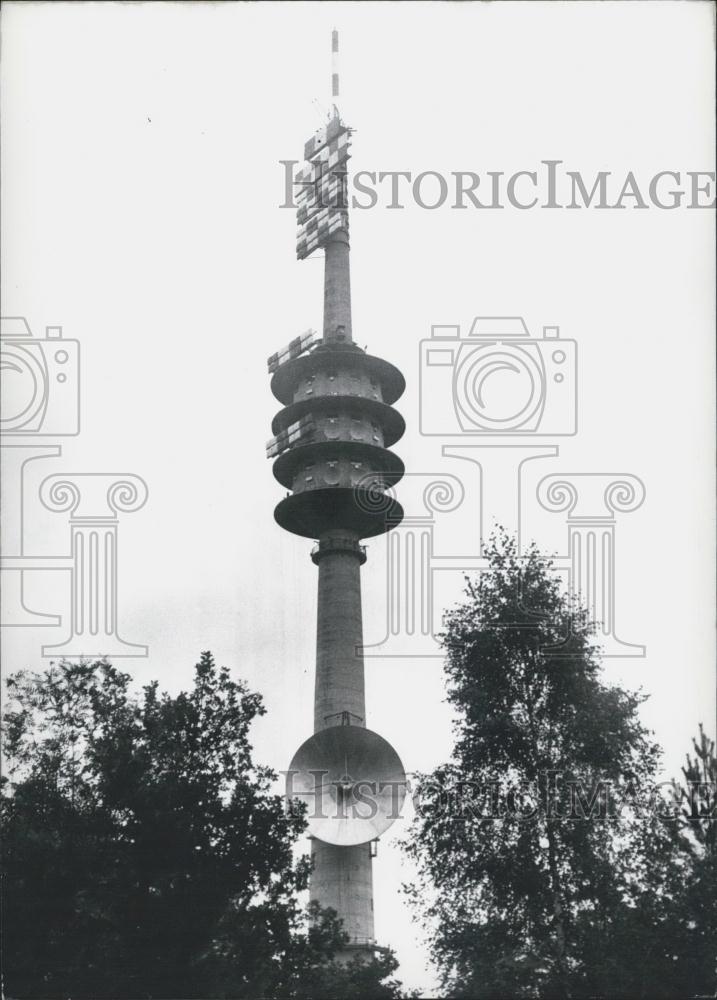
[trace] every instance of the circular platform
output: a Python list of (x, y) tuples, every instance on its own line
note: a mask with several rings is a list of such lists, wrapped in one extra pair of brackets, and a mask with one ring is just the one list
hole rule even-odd
[(366, 463), (366, 475), (374, 472), (380, 475), (387, 485), (393, 485), (401, 479), (405, 470), (404, 463), (396, 454), (385, 448), (363, 442), (338, 440), (334, 441), (320, 441), (292, 447), (279, 456), (274, 462), (273, 473), (278, 482), (288, 489), (292, 488), (296, 471), (307, 463), (330, 460), (335, 456), (349, 461)]
[(301, 536), (318, 540), (326, 531), (340, 529), (353, 531), (358, 538), (374, 537), (386, 532), (400, 524), (404, 513), (401, 504), (393, 498), (379, 492), (359, 488), (327, 487), (288, 496), (276, 506), (274, 513), (275, 520), (284, 529)]
[(384, 403), (392, 405), (402, 394), (405, 388), (405, 380), (401, 372), (393, 365), (379, 358), (368, 355), (353, 345), (336, 345), (330, 347), (320, 348), (285, 363), (278, 368), (271, 379), (271, 389), (276, 398), (285, 405), (293, 404), (295, 391), (300, 381), (316, 371), (327, 371), (339, 366), (348, 370), (361, 371), (366, 373), (381, 385)]
[(272, 422), (272, 434), (277, 435), (307, 414), (319, 414), (338, 410), (347, 411), (352, 409), (377, 422), (383, 429), (385, 446), (389, 447), (401, 438), (405, 430), (405, 421), (397, 411), (385, 403), (372, 399), (355, 395), (325, 396), (321, 395), (314, 398), (302, 400), (288, 405), (276, 414)]

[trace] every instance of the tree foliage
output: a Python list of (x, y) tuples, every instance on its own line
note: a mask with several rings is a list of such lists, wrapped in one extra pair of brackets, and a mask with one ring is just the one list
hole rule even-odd
[[(489, 569), (467, 584), (465, 601), (446, 614), (443, 636), (450, 703), (456, 711), (453, 760), (421, 778), (417, 817), (405, 846), (418, 868), (418, 880), (406, 889), (420, 918), (425, 922), (446, 995), (454, 997), (676, 997), (714, 990), (714, 914), (714, 903), (701, 888), (691, 908), (685, 900), (685, 887), (708, 852), (694, 834), (694, 852), (685, 849), (685, 834), (668, 802), (653, 794), (660, 751), (638, 717), (641, 696), (603, 682), (594, 632), (586, 611), (564, 593), (551, 562), (534, 548), (521, 557), (513, 540), (502, 534), (492, 539), (488, 551)], [(704, 881), (714, 886), (714, 858)]]
[(9, 774), (3, 785), (4, 966), (6, 987), (10, 996), (92, 998), (293, 997), (322, 996), (332, 972), (347, 979), (347, 996), (399, 997), (392, 955), (370, 960), (352, 971), (331, 962), (345, 939), (334, 911), (304, 913), (297, 897), (307, 886), (309, 861), (295, 858), (294, 847), (305, 821), (270, 791), (276, 774), (253, 762), (248, 730), (264, 709), (260, 698), (204, 652), (195, 669), (193, 689), (171, 697), (150, 683), (138, 698), (131, 693), (129, 677), (106, 662), (55, 664), (43, 674), (21, 673), (9, 678), (4, 742)]

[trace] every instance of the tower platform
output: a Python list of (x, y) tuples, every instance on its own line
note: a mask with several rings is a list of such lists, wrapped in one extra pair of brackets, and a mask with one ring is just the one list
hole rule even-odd
[(401, 523), (403, 517), (403, 507), (398, 501), (386, 495), (355, 487), (350, 489), (329, 487), (288, 496), (277, 505), (274, 512), (275, 521), (284, 529), (306, 538), (317, 539), (327, 532), (343, 529), (353, 531), (358, 538), (376, 537)]

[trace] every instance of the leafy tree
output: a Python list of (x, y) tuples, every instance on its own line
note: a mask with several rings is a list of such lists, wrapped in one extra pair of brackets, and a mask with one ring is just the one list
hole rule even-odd
[(693, 740), (695, 757), (688, 756), (683, 772), (684, 783), (673, 782), (671, 799), (660, 803), (661, 822), (653, 822), (638, 849), (641, 857), (640, 883), (634, 887), (630, 904), (616, 909), (601, 940), (593, 933), (592, 949), (601, 948), (602, 960), (595, 956), (593, 982), (603, 982), (605, 996), (626, 997), (713, 997), (717, 991), (717, 761), (713, 745), (700, 726), (699, 740)]
[(264, 711), (260, 696), (216, 667), (210, 653), (203, 653), (195, 669), (193, 690), (171, 697), (150, 683), (139, 698), (130, 693), (130, 678), (106, 662), (55, 664), (43, 674), (21, 673), (8, 679), (9, 706), (5, 721), (5, 747), (9, 776), (3, 787), (4, 962), (6, 986), (11, 996), (84, 998), (307, 997), (334, 973), (348, 979), (346, 996), (399, 997), (399, 984), (385, 981), (396, 967), (391, 955), (350, 970), (332, 960), (346, 938), (333, 911), (303, 913), (296, 896), (307, 887), (309, 861), (294, 861), (294, 845), (305, 824), (302, 816), (285, 810), (282, 798), (270, 792), (275, 773), (254, 763), (248, 734), (253, 720)]
[(693, 853), (698, 857), (714, 856), (717, 852), (717, 757), (715, 753), (715, 741), (709, 739), (700, 724), (699, 740), (693, 739), (694, 757), (686, 754), (686, 764), (683, 768), (684, 785), (675, 785), (681, 806), (681, 814), (684, 831), (689, 835)]
[(694, 993), (717, 994), (717, 756), (715, 752), (715, 741), (709, 739), (700, 725), (699, 740), (693, 739), (694, 758), (688, 754), (683, 770), (684, 784), (679, 788), (681, 807), (681, 839), (682, 857), (687, 859), (681, 893), (678, 897), (681, 924), (685, 931), (686, 947), (690, 960), (689, 984)]
[(387, 950), (369, 959), (358, 955), (345, 962), (325, 962), (320, 949), (315, 947), (308, 962), (299, 963), (284, 990), (279, 996), (306, 998), (313, 1000), (389, 1000), (417, 1000), (419, 995), (415, 992), (405, 992), (400, 982), (392, 977), (399, 965), (391, 951)]
[[(446, 994), (453, 997), (638, 997), (683, 996), (689, 958), (678, 949), (688, 941), (676, 928), (674, 913), (688, 868), (677, 827), (662, 799), (650, 802), (659, 760), (658, 748), (638, 719), (640, 696), (603, 683), (593, 628), (584, 609), (563, 592), (551, 562), (534, 548), (521, 557), (513, 540), (501, 533), (488, 547), (489, 569), (466, 586), (466, 601), (446, 614), (443, 633), (449, 700), (456, 712), (453, 760), (422, 777), (417, 816), (405, 847), (419, 869), (416, 883), (406, 891), (433, 938), (432, 948)], [(699, 980), (703, 989), (713, 989), (714, 979)]]

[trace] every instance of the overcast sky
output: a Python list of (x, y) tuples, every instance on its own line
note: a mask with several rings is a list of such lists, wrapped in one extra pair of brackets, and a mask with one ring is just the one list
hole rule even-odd
[[(122, 662), (140, 685), (156, 677), (172, 692), (187, 684), (200, 651), (206, 648), (265, 697), (269, 713), (254, 729), (257, 758), (281, 770), (311, 730), (316, 572), (308, 557), (310, 543), (279, 530), (271, 513), (283, 493), (263, 455), (277, 403), (269, 392), (265, 358), (308, 327), (321, 328), (321, 256), (296, 262), (294, 213), (283, 208), (283, 159), (299, 159), (328, 102), (331, 27), (340, 28), (344, 117), (354, 127), (352, 171), (531, 171), (553, 158), (590, 179), (601, 169), (648, 180), (659, 171), (713, 171), (713, 9), (709, 3), (335, 4), (3, 4), (3, 313), (26, 316), (37, 337), (51, 324), (82, 343), (82, 434), (62, 441), (63, 455), (33, 462), (25, 481), (25, 553), (62, 556), (70, 547), (67, 517), (39, 506), (38, 483), (53, 472), (135, 472), (149, 484), (149, 502), (120, 522), (119, 627), (124, 639), (149, 645), (149, 656)], [(434, 324), (460, 324), (465, 334), (474, 316), (523, 316), (534, 338), (549, 324), (578, 345), (579, 434), (545, 441), (560, 453), (531, 462), (522, 497), (523, 535), (564, 556), (568, 539), (564, 516), (538, 509), (534, 490), (545, 475), (561, 473), (620, 473), (638, 476), (647, 491), (642, 507), (617, 519), (616, 612), (620, 639), (648, 647), (646, 657), (606, 660), (607, 676), (651, 695), (642, 712), (665, 748), (666, 774), (675, 774), (700, 720), (714, 729), (714, 309), (714, 220), (709, 211), (423, 210), (408, 198), (403, 211), (388, 211), (384, 197), (373, 210), (352, 213), (353, 330), (358, 343), (402, 368), (409, 387), (398, 405), (409, 430), (396, 448), (411, 473), (456, 475), (467, 491), (463, 507), (436, 527), (444, 555), (476, 555), (477, 467), (441, 455), (447, 439), (419, 434), (419, 345)], [(393, 743), (410, 772), (445, 760), (452, 742), (439, 659), (421, 658), (407, 641), (402, 660), (383, 655), (367, 660), (368, 724)], [(398, 822), (381, 844), (375, 868), (376, 937), (397, 949), (405, 982), (430, 989), (424, 949), (398, 891), (410, 875), (394, 845), (406, 822)], [(373, 542), (363, 574), (365, 640), (378, 645), (385, 634), (387, 554), (382, 539)], [(64, 638), (64, 628), (10, 628), (5, 635), (5, 667), (41, 666), (40, 646)], [(67, 572), (27, 575), (27, 606), (67, 616), (70, 598)], [(440, 601), (460, 594), (461, 571), (441, 574)], [(507, 495), (484, 518), (508, 518)], [(399, 493), (412, 508), (418, 476)]]

